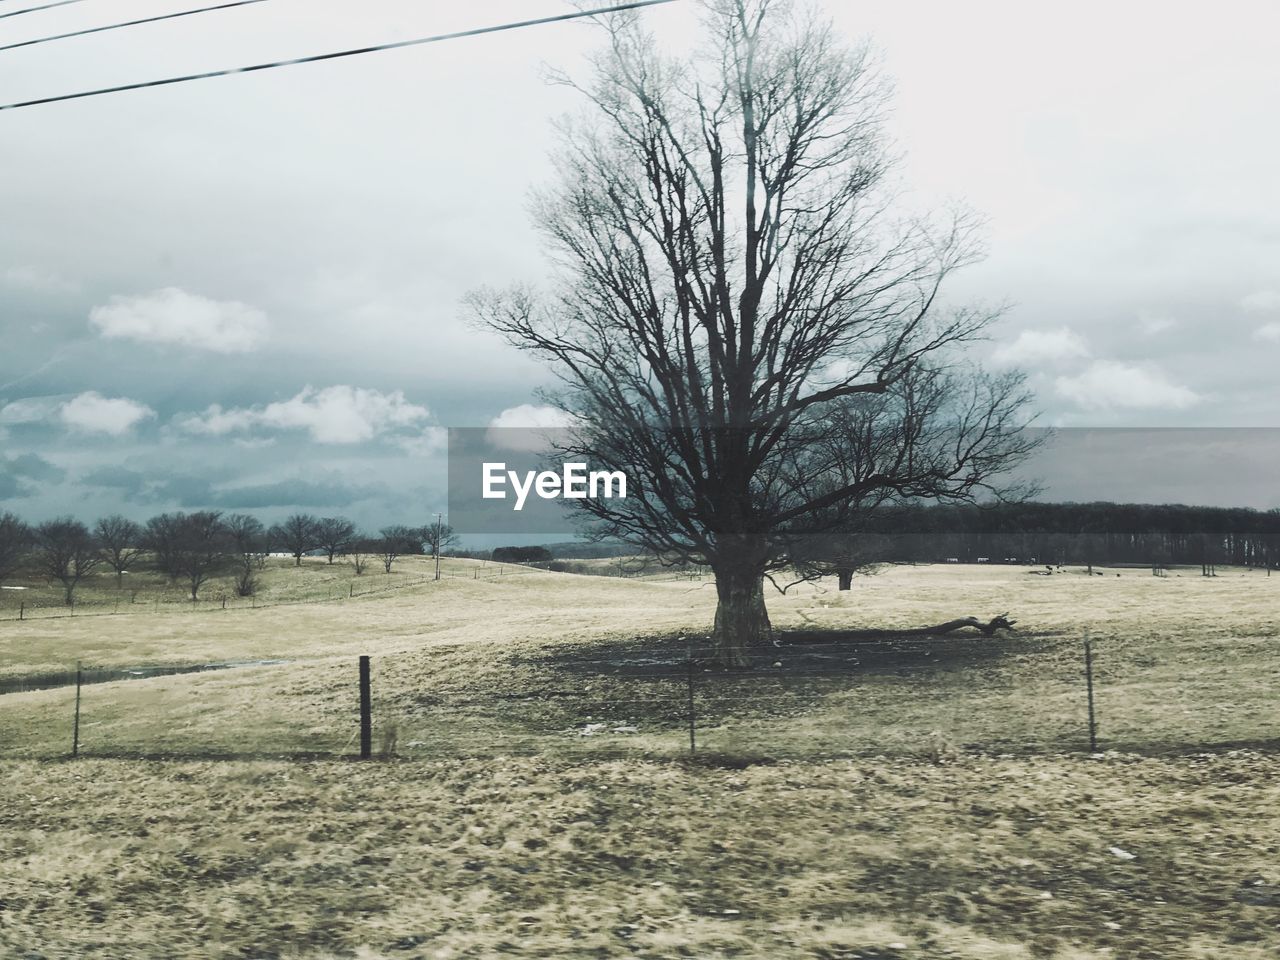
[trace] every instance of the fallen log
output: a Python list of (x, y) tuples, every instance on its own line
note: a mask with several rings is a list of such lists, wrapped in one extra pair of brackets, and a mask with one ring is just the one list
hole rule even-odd
[(975, 628), (985, 635), (990, 636), (1000, 629), (1012, 630), (1017, 621), (1009, 620), (1007, 613), (995, 617), (985, 623), (972, 616), (948, 621), (932, 626), (903, 631), (904, 633), (926, 635), (944, 634), (968, 627)]
[(965, 629), (973, 629), (990, 638), (999, 630), (1013, 630), (1017, 621), (1009, 619), (1007, 613), (992, 618), (985, 622), (975, 617), (958, 618), (926, 627), (894, 629), (820, 629), (789, 632), (782, 631), (775, 642), (779, 645), (830, 643), (842, 640), (877, 640), (895, 637), (926, 636), (941, 636)]

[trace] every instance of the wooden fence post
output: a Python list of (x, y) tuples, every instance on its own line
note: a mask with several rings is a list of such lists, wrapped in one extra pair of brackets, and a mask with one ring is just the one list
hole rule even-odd
[(372, 731), (371, 712), (370, 658), (367, 654), (359, 657), (360, 715), (361, 760), (367, 760), (371, 758), (371, 737)]
[(687, 661), (687, 705), (690, 752), (691, 756), (696, 755), (696, 716), (694, 694), (694, 663), (692, 638), (690, 640)]

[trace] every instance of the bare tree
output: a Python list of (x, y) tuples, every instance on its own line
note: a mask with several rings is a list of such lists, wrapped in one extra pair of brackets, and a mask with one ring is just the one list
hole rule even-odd
[(192, 602), (197, 601), (200, 588), (226, 563), (232, 545), (219, 511), (199, 511), (188, 515), (178, 514), (173, 560), (175, 568), (188, 585)]
[(366, 537), (357, 533), (350, 540), (345, 548), (344, 555), (352, 565), (355, 576), (362, 576), (367, 568), (370, 556), (379, 552), (378, 544)]
[(257, 573), (267, 552), (267, 535), (263, 524), (255, 517), (245, 514), (231, 514), (222, 521), (230, 548), (237, 557), (236, 590), (239, 597), (252, 597), (257, 591)]
[(303, 514), (294, 514), (281, 523), (272, 526), (269, 537), (272, 542), (281, 546), (295, 558), (295, 566), (300, 566), (302, 556), (319, 545), (319, 522), (314, 516)]
[(432, 558), (438, 558), (444, 549), (457, 543), (458, 538), (451, 525), (438, 518), (421, 529), (420, 534), (422, 542), (430, 549)]
[(316, 529), (316, 545), (326, 552), (329, 565), (333, 564), (337, 555), (343, 552), (354, 536), (356, 532), (355, 524), (343, 517), (328, 517), (317, 520)]
[(144, 545), (152, 553), (155, 566), (172, 581), (176, 581), (179, 575), (175, 562), (176, 541), (181, 514), (164, 513), (149, 519), (144, 530)]
[(11, 512), (0, 513), (0, 582), (9, 577), (20, 568), (30, 547), (32, 534), (28, 526)]
[(104, 562), (98, 544), (85, 524), (70, 517), (65, 517), (43, 523), (35, 528), (34, 536), (38, 566), (46, 575), (61, 582), (64, 590), (65, 603), (69, 606), (74, 603), (74, 592), (83, 579)]
[(386, 573), (391, 574), (393, 565), (400, 556), (407, 554), (421, 553), (421, 531), (404, 525), (395, 525), (381, 528), (376, 547), (377, 553)]
[(144, 553), (144, 531), (141, 525), (118, 514), (99, 519), (95, 526), (94, 533), (101, 547), (106, 562), (116, 574), (118, 589), (122, 584), (122, 576)]
[[(840, 525), (843, 504), (857, 505), (883, 490), (904, 498), (966, 498), (1030, 451), (1020, 428), (1027, 398), (1016, 373), (993, 379), (959, 366), (961, 352), (998, 314), (994, 310), (947, 306), (941, 296), (944, 280), (979, 257), (975, 222), (960, 212), (941, 222), (893, 214), (892, 159), (881, 127), (888, 93), (866, 48), (847, 49), (815, 14), (796, 13), (786, 0), (704, 0), (705, 51), (682, 63), (662, 55), (633, 13), (603, 20), (609, 39), (587, 84), (572, 84), (588, 101), (582, 119), (565, 126), (557, 164), (560, 183), (537, 200), (534, 215), (558, 266), (552, 291), (478, 292), (470, 300), (479, 319), (514, 344), (549, 361), (563, 385), (547, 398), (579, 422), (557, 452), (627, 474), (635, 491), (625, 499), (579, 500), (598, 535), (624, 539), (675, 560), (709, 564), (719, 596), (713, 631), (721, 660), (739, 665), (770, 633), (763, 592), (764, 576), (789, 564), (790, 543)], [(885, 425), (913, 423), (912, 398), (929, 384), (947, 391), (929, 430), (882, 432), (889, 444), (867, 462), (834, 442), (849, 402), (875, 400)]]

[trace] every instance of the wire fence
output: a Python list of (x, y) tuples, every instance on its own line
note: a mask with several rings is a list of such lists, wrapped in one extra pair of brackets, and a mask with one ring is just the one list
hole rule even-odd
[(724, 669), (704, 641), (677, 636), (593, 647), (548, 647), (518, 656), (491, 655), (488, 661), (454, 651), (312, 662), (256, 661), (79, 669), (0, 682), (0, 757), (104, 757), (420, 759), (515, 755), (669, 758), (690, 756), (748, 761), (869, 756), (926, 756), (942, 762), (957, 755), (1118, 751), (1153, 752), (1280, 747), (1280, 670), (1273, 659), (1274, 638), (1201, 638), (1195, 642), (1131, 642), (1122, 637), (934, 637), (887, 635), (771, 647), (748, 668)]

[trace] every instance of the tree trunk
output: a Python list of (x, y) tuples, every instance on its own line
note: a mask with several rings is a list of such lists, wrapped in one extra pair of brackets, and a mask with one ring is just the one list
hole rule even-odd
[(751, 651), (771, 639), (770, 624), (764, 600), (763, 576), (758, 570), (737, 566), (714, 568), (718, 600), (714, 623), (713, 636), (717, 657), (724, 666), (749, 666)]
[(838, 582), (838, 591), (847, 591), (851, 589), (853, 575), (853, 571), (849, 570), (837, 570)]

